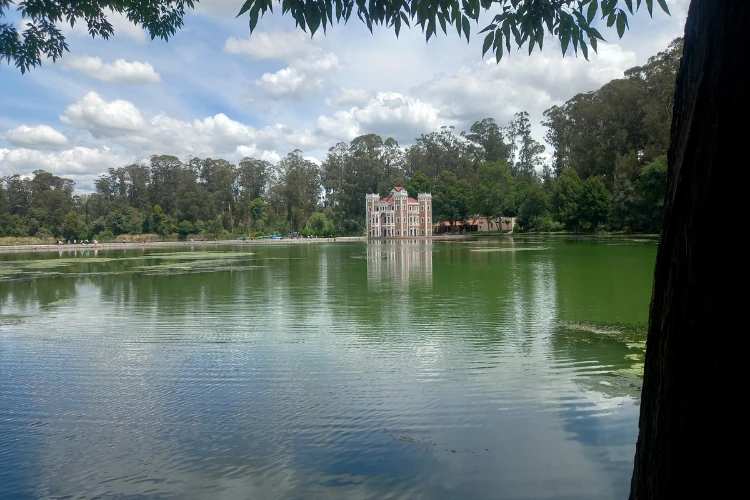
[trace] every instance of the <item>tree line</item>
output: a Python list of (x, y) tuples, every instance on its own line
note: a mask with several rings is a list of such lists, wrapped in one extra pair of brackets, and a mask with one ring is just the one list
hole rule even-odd
[(544, 112), (545, 139), (554, 149), (545, 157), (545, 147), (533, 138), (528, 112), (520, 112), (504, 127), (491, 118), (482, 119), (458, 135), (451, 126), (419, 136), (411, 147), (403, 148), (393, 139), (370, 133), (332, 146), (320, 166), (296, 149), (276, 164), (248, 157), (235, 164), (223, 159), (190, 158), (185, 161), (166, 155), (152, 156), (149, 160), (109, 170), (95, 181), (93, 193), (76, 195), (74, 182), (37, 169), (31, 178), (11, 174), (0, 182), (0, 236), (31, 236), (68, 239), (83, 238), (104, 240), (123, 234), (196, 235), (229, 236), (296, 232), (319, 235), (360, 235), (365, 233), (365, 194), (386, 193), (395, 185), (403, 185), (411, 193), (432, 192), (435, 221), (460, 221), (479, 214), (490, 217), (515, 216), (522, 231), (566, 229), (571, 231), (605, 229), (658, 232), (666, 181), (666, 158), (675, 82), (683, 40), (677, 39), (643, 66), (629, 69), (622, 79), (613, 80), (596, 91), (579, 95)]

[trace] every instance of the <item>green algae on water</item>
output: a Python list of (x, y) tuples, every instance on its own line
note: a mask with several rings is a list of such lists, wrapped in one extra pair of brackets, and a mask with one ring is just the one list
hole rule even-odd
[(492, 247), (490, 248), (479, 248), (469, 250), (472, 252), (482, 253), (505, 252), (533, 251), (537, 251), (548, 250), (550, 247), (522, 247), (518, 248), (514, 247), (510, 248), (498, 248)]
[[(92, 277), (127, 274), (158, 275), (170, 275), (226, 271), (243, 271), (265, 266), (247, 265), (241, 261), (251, 261), (254, 253), (241, 253), (202, 251), (194, 252), (159, 253), (117, 257), (87, 257), (52, 259), (42, 259), (22, 261), (0, 261), (0, 282), (29, 280), (64, 277)], [(157, 263), (138, 265), (128, 268), (113, 270), (82, 270), (75, 272), (65, 271), (66, 267), (104, 264), (137, 262), (151, 260)]]
[(25, 321), (25, 316), (18, 314), (0, 314), (0, 327), (10, 325), (17, 324)]
[(618, 372), (631, 375), (634, 375), (640, 378), (644, 377), (643, 376), (644, 370), (644, 363), (635, 363), (628, 368), (619, 369)]
[(623, 342), (630, 347), (630, 344), (645, 346), (645, 341), (646, 331), (645, 326), (641, 326), (628, 324), (611, 324), (588, 322), (560, 321), (558, 325), (561, 332), (570, 335), (573, 340), (577, 340), (586, 341), (590, 338), (609, 338)]
[(133, 272), (146, 275), (158, 275), (163, 276), (198, 273), (230, 271), (244, 271), (264, 267), (255, 265), (240, 265), (239, 261), (231, 259), (219, 259), (215, 260), (201, 260), (190, 262), (169, 263), (159, 264), (148, 266), (140, 266), (133, 268)]

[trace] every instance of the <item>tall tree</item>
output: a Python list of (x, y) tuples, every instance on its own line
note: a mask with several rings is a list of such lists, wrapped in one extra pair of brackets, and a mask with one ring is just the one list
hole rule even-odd
[(468, 132), (462, 132), (460, 135), (470, 142), (469, 150), (474, 159), (475, 163), (490, 162), (494, 162), (500, 160), (507, 161), (509, 154), (509, 146), (505, 142), (502, 131), (493, 118), (485, 118), (480, 121), (473, 123)]
[(556, 219), (568, 229), (578, 231), (580, 225), (581, 215), (580, 204), (583, 187), (580, 179), (576, 171), (571, 168), (565, 168), (555, 183), (551, 199), (551, 203)]
[(415, 196), (421, 193), (430, 193), (432, 190), (430, 181), (424, 173), (418, 170), (405, 184), (404, 188), (405, 187), (410, 195)]
[(449, 171), (461, 178), (468, 178), (472, 176), (474, 166), (467, 147), (467, 143), (455, 135), (453, 127), (443, 126), (440, 131), (421, 135), (416, 141), (414, 145), (407, 150), (405, 163), (407, 176), (411, 176), (414, 172), (419, 171), (423, 172), (431, 182), (435, 182), (439, 174), (444, 171)]
[(283, 173), (283, 187), (281, 192), (286, 218), (292, 230), (298, 231), (304, 227), (309, 217), (317, 208), (321, 192), (319, 167), (314, 163), (303, 158), (301, 150), (294, 150), (278, 163)]
[(251, 200), (262, 197), (266, 191), (269, 179), (270, 163), (264, 160), (245, 157), (238, 163), (238, 184), (242, 191), (242, 197)]
[(543, 160), (541, 156), (545, 149), (545, 147), (532, 138), (531, 131), (531, 125), (528, 112), (523, 111), (516, 114), (512, 123), (510, 129), (514, 135), (513, 139), (515, 156), (514, 161), (511, 167), (511, 171), (515, 176), (524, 178), (528, 182), (535, 176), (537, 168), (541, 168)]
[(515, 207), (515, 182), (505, 161), (487, 162), (480, 165), (477, 174), (477, 181), (473, 193), (474, 201), (473, 206), (475, 212), (493, 219), (497, 222), (498, 230), (501, 230), (500, 219)]
[(433, 197), (434, 215), (438, 220), (451, 222), (465, 220), (469, 214), (469, 210), (471, 202), (471, 187), (466, 179), (458, 179), (455, 173), (446, 170), (440, 173), (434, 185), (433, 192)]
[(518, 220), (520, 225), (525, 229), (531, 229), (538, 232), (544, 229), (545, 225), (549, 226), (548, 209), (549, 203), (547, 193), (537, 184), (532, 184), (526, 188), (523, 194), (523, 201), (519, 207)]
[(599, 230), (599, 225), (607, 219), (610, 208), (610, 194), (607, 190), (603, 182), (597, 177), (590, 177), (583, 182), (579, 204), (580, 216), (583, 223), (592, 228), (595, 232)]
[(569, 148), (570, 141), (568, 137), (570, 122), (568, 119), (566, 110), (560, 106), (554, 106), (544, 112), (545, 119), (541, 124), (548, 128), (544, 139), (553, 148), (553, 170), (555, 176), (559, 176), (563, 169), (567, 167), (570, 153)]
[(159, 204), (164, 213), (172, 215), (175, 212), (178, 198), (177, 195), (184, 167), (182, 162), (174, 156), (163, 155), (161, 156), (152, 156), (150, 161), (151, 173), (151, 186), (152, 204)]
[(667, 179), (668, 165), (666, 156), (660, 156), (645, 166), (639, 174), (635, 189), (636, 194), (634, 215), (636, 219), (635, 223), (638, 229), (645, 231), (656, 232), (661, 226)]

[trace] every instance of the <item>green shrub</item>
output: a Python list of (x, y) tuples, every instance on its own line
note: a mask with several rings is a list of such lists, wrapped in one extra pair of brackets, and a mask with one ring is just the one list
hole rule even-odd
[(94, 239), (98, 240), (99, 242), (103, 242), (110, 241), (114, 240), (115, 236), (111, 231), (105, 230), (106, 231), (102, 231), (96, 235)]

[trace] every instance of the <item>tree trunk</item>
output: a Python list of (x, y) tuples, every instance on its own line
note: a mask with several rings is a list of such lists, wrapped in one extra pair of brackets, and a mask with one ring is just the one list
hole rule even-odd
[(669, 154), (668, 182), (650, 313), (638, 439), (630, 499), (750, 498), (750, 487), (747, 479), (750, 414), (746, 341), (748, 312), (746, 308), (747, 258), (741, 235), (747, 211), (748, 172), (745, 147), (750, 136), (750, 71), (750, 47), (746, 30), (750, 23), (750, 3), (746, 0), (692, 0), (686, 25), (684, 53), (677, 82)]

